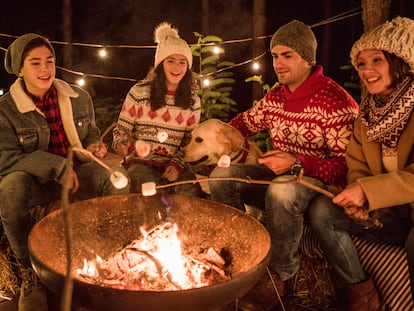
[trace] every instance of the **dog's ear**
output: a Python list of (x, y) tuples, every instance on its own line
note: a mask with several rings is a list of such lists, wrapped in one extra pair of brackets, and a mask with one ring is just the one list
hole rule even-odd
[(226, 138), (226, 143), (230, 145), (231, 145), (232, 150), (234, 148), (239, 148), (243, 146), (244, 140), (243, 136), (241, 134), (237, 129), (230, 125), (226, 123), (224, 127), (220, 127), (220, 129), (222, 136)]

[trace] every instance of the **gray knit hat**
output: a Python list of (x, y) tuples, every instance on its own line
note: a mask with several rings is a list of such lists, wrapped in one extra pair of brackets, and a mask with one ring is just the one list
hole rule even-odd
[(28, 43), (35, 39), (39, 38), (45, 41), (45, 43), (49, 48), (52, 52), (55, 58), (55, 53), (53, 48), (51, 44), (48, 39), (40, 35), (33, 33), (28, 33), (19, 37), (12, 43), (11, 43), (6, 52), (4, 62), (5, 68), (8, 73), (18, 75), (21, 68), (23, 54), (26, 47)]
[(313, 65), (316, 63), (316, 57), (317, 41), (313, 32), (309, 26), (300, 21), (296, 20), (292, 20), (292, 21), (279, 28), (275, 33), (272, 38), (270, 44), (270, 50), (277, 45), (282, 45), (287, 46), (291, 48), (297, 52), (302, 58), (308, 62)]
[(414, 73), (414, 20), (404, 17), (395, 17), (395, 18), (376, 27), (366, 32), (353, 44), (350, 55), (352, 65), (356, 68), (357, 64), (356, 62), (358, 56), (361, 51), (369, 49), (376, 49), (395, 54), (398, 57), (404, 60), (410, 67), (410, 71)]
[(173, 54), (180, 54), (186, 57), (188, 63), (188, 67), (192, 68), (193, 58), (191, 50), (189, 46), (185, 40), (181, 39), (178, 33), (178, 30), (174, 28), (167, 22), (163, 22), (157, 26), (154, 32), (154, 41), (159, 44), (156, 49), (154, 64), (154, 69), (160, 63), (167, 57)]

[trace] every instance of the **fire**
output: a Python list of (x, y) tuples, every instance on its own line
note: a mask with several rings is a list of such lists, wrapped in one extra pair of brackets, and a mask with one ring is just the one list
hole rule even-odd
[(171, 222), (166, 222), (147, 232), (141, 227), (142, 238), (133, 241), (114, 255), (106, 259), (102, 259), (98, 256), (93, 260), (84, 260), (83, 269), (76, 269), (77, 277), (90, 283), (123, 289), (138, 290), (177, 290), (188, 289), (205, 286), (230, 278), (224, 271), (225, 261), (214, 249), (210, 248), (205, 254), (201, 254), (196, 258), (183, 254), (181, 242), (177, 234), (178, 226)]

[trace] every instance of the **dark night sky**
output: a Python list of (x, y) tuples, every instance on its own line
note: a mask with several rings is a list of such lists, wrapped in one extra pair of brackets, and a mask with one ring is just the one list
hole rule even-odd
[[(73, 0), (73, 42), (99, 44), (122, 45), (153, 45), (153, 28), (162, 21), (168, 21), (178, 28), (181, 36), (189, 43), (195, 43), (194, 31), (201, 32), (201, 1), (192, 0), (184, 1), (140, 0), (87, 0), (79, 1)], [(62, 41), (61, 1), (41, 0), (34, 1), (20, 0), (4, 0), (0, 12), (0, 33), (8, 35), (19, 35), (29, 32), (35, 32), (43, 35), (54, 41)], [(109, 49), (110, 58), (103, 63), (96, 57), (97, 49), (85, 47), (73, 47), (74, 60), (73, 71), (136, 79), (143, 78), (153, 62), (154, 49)], [(318, 51), (318, 62), (324, 66), (325, 73), (341, 83), (350, 79), (339, 67), (347, 63), (350, 48), (362, 31), (361, 14), (334, 23), (313, 28), (319, 42)], [(330, 0), (331, 6), (329, 11), (324, 13), (323, 0), (293, 0), (287, 1), (267, 0), (267, 11), (266, 35), (272, 35), (278, 27), (293, 19), (298, 19), (310, 25), (360, 6), (360, 0), (348, 0), (344, 1)], [(251, 16), (253, 0), (232, 0), (228, 1), (210, 0), (210, 34), (214, 34), (226, 40), (252, 38), (252, 23)], [(129, 81), (118, 81), (93, 78), (86, 88), (95, 97), (111, 97), (121, 100), (133, 83)], [(250, 86), (242, 81), (253, 74), (249, 65), (236, 68), (234, 72), (238, 82), (232, 97), (242, 106), (252, 104), (245, 102), (246, 94), (250, 90)], [(251, 59), (252, 55), (251, 42), (226, 45), (224, 59), (239, 63)], [(391, 17), (398, 15), (414, 18), (414, 6), (411, 0), (392, 0)], [(267, 69), (261, 72), (266, 82), (272, 85), (275, 81), (269, 52), (264, 59)], [(325, 48), (323, 40), (324, 32), (330, 30), (330, 59), (321, 59), (321, 51)], [(15, 78), (7, 74), (1, 65), (0, 74), (0, 88), (8, 88)], [(12, 42), (13, 38), (0, 36), (0, 48), (6, 48)], [(60, 45), (54, 44), (58, 57), (56, 65), (60, 65)], [(4, 51), (0, 49), (0, 57), (4, 59)], [(267, 48), (270, 39), (265, 39)], [(58, 70), (57, 77), (61, 76), (62, 72)], [(69, 76), (74, 80), (78, 76)]]

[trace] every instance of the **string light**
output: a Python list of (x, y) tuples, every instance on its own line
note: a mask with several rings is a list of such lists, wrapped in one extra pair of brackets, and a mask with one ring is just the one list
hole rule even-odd
[[(70, 42), (50, 41), (51, 43), (56, 44), (99, 48), (98, 54), (100, 58), (108, 57), (107, 48), (136, 49), (154, 49), (157, 47), (153, 45), (142, 45), (138, 46), (130, 45), (106, 45), (102, 48), (102, 44), (91, 44)], [(138, 79), (119, 77), (109, 76), (87, 73), (78, 72), (64, 67), (56, 66), (59, 69), (82, 77), (77, 80), (76, 83), (81, 86), (85, 85), (86, 81), (83, 77), (87, 75), (90, 77), (115, 80), (120, 80), (136, 82)], [(260, 66), (257, 60), (265, 56), (268, 50), (260, 55), (248, 60), (225, 67), (221, 68), (215, 72), (212, 72), (205, 75), (199, 75), (199, 80), (206, 76), (210, 76), (220, 72), (251, 63), (253, 71), (259, 70)], [(362, 13), (362, 9), (358, 7), (324, 20), (310, 26), (312, 28), (324, 25), (358, 15)], [(240, 43), (250, 41), (254, 41), (271, 38), (273, 35), (267, 35), (258, 37), (232, 40), (228, 40), (220, 42), (221, 45), (225, 44)], [(216, 54), (224, 53), (224, 49), (216, 45), (213, 49), (213, 53)], [(0, 37), (18, 38), (18, 36), (0, 33)], [(203, 79), (203, 86), (208, 86), (210, 82), (208, 79)], [(6, 52), (8, 48), (0, 47), (0, 50)], [(211, 43), (206, 44), (201, 44), (202, 46), (211, 45)], [(196, 44), (188, 44), (191, 46)], [(200, 44), (196, 45), (200, 47)]]
[(105, 48), (101, 48), (103, 49), (100, 49), (98, 53), (101, 58), (105, 58), (107, 56), (107, 52)]
[(75, 82), (80, 86), (84, 86), (86, 82), (84, 78), (80, 78)]

